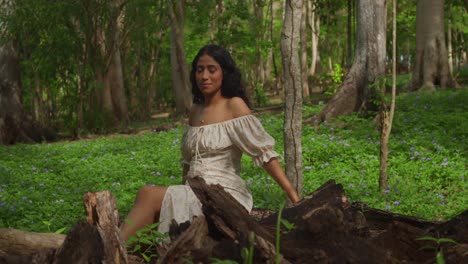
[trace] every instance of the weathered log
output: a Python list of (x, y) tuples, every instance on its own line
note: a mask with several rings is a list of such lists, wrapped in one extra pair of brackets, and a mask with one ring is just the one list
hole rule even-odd
[[(424, 251), (419, 249), (426, 243), (415, 239), (424, 236), (442, 234), (452, 237), (468, 232), (466, 224), (468, 220), (465, 213), (443, 224), (370, 208), (362, 204), (349, 204), (341, 185), (329, 181), (303, 200), (300, 204), (283, 210), (282, 218), (294, 224), (295, 228), (289, 231), (281, 227), (280, 250), (284, 262), (301, 263), (425, 263), (436, 260), (434, 251)], [(275, 227), (278, 220), (278, 214), (273, 214), (259, 222), (248, 215), (244, 208), (219, 186), (208, 186), (199, 177), (189, 181), (193, 190), (203, 205), (203, 211), (209, 225), (209, 236), (218, 242), (212, 248), (212, 257), (223, 258), (223, 256), (238, 261), (242, 261), (240, 251), (250, 245), (247, 238), (250, 232), (255, 232), (254, 253), (254, 263), (271, 263), (276, 256), (275, 242)], [(461, 261), (466, 259), (466, 243), (454, 246), (447, 245), (443, 248), (448, 260)], [(232, 250), (227, 254), (218, 249), (222, 246), (227, 246)]]
[[(275, 248), (275, 234), (263, 226), (250, 216), (246, 209), (239, 203), (219, 185), (207, 185), (202, 178), (197, 177), (189, 179), (189, 183), (192, 189), (203, 205), (202, 210), (211, 228), (210, 233), (215, 239), (224, 238), (228, 238), (238, 245), (239, 254), (243, 248), (249, 248), (250, 244), (249, 236), (252, 231), (255, 235), (254, 256), (254, 263), (274, 263), (276, 256), (276, 250), (270, 250)], [(289, 261), (281, 256), (282, 263), (289, 263)], [(216, 256), (216, 251), (212, 253)]]
[[(435, 250), (425, 251), (419, 248), (431, 244), (438, 246), (430, 241), (415, 240), (423, 236), (455, 239), (459, 244), (444, 243), (437, 248), (443, 252), (446, 263), (468, 263), (468, 210), (446, 222), (435, 222), (375, 209), (360, 203), (349, 203), (341, 185), (329, 181), (307, 197), (297, 205), (283, 210), (281, 218), (295, 225), (291, 231), (281, 226), (279, 252), (282, 263), (433, 263), (435, 259)], [(201, 178), (189, 179), (192, 188), (202, 204), (204, 216), (196, 218), (193, 222), (171, 227), (171, 243), (158, 247), (158, 263), (185, 263), (184, 259), (189, 259), (194, 263), (210, 263), (213, 258), (233, 260), (239, 262), (243, 261), (242, 251), (254, 245), (254, 263), (274, 263), (276, 256), (276, 226), (278, 219), (278, 213), (263, 212), (249, 215), (245, 209), (221, 187), (207, 185)], [(0, 229), (0, 263), (142, 263), (135, 255), (126, 261), (126, 251), (120, 240), (115, 202), (109, 192), (85, 195), (85, 200), (88, 222), (80, 222), (72, 229), (59, 249), (55, 246), (36, 245), (32, 247), (22, 236), (37, 236), (41, 240), (48, 236), (62, 238), (58, 244), (63, 240), (63, 235), (39, 234), (7, 229), (13, 235), (7, 236), (5, 229)], [(13, 251), (9, 241), (23, 241), (32, 253), (36, 246), (39, 252), (30, 256), (14, 254), (11, 252), (21, 253), (22, 247)]]
[(87, 216), (87, 223), (81, 222), (76, 225), (67, 237), (62, 246), (57, 250), (56, 257), (53, 264), (66, 263), (106, 263), (127, 264), (127, 252), (120, 235), (120, 231), (118, 227), (118, 215), (115, 198), (107, 191), (94, 193), (86, 193), (83, 198)]
[(62, 234), (48, 233), (42, 233), (30, 232), (14, 229), (4, 228), (0, 228), (0, 257), (4, 257), (8, 255), (29, 255), (40, 250), (55, 249), (61, 246), (66, 236)]
[(209, 259), (211, 255), (212, 239), (208, 235), (208, 226), (204, 216), (196, 217), (188, 228), (178, 236), (178, 238), (171, 243), (165, 254), (158, 258), (157, 263), (166, 263), (183, 264), (187, 263), (184, 258), (191, 259), (198, 263), (197, 259)]

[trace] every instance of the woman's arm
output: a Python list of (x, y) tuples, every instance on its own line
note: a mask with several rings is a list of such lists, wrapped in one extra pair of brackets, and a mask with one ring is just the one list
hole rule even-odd
[(183, 168), (182, 177), (182, 184), (185, 184), (187, 180), (187, 174), (189, 170), (190, 166), (187, 164), (183, 164), (182, 170)]
[(273, 158), (268, 162), (263, 164), (263, 167), (287, 194), (289, 199), (295, 204), (299, 202), (300, 198), (295, 189), (291, 184), (289, 180), (286, 176), (284, 172), (279, 163), (277, 158)]

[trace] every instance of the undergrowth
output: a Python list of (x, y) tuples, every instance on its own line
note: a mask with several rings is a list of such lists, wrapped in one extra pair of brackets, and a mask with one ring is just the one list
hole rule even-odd
[[(442, 91), (431, 94), (408, 94), (399, 96), (396, 105), (396, 113), (389, 145), (389, 189), (382, 195), (378, 189), (379, 165), (379, 130), (372, 120), (351, 116), (343, 117), (315, 128), (308, 125), (303, 126), (304, 196), (331, 178), (343, 185), (348, 196), (353, 201), (362, 201), (373, 207), (404, 214), (436, 220), (448, 219), (468, 208), (468, 200), (466, 166), (468, 119), (467, 110), (468, 93), (466, 89), (459, 91)], [(143, 185), (172, 185), (181, 183), (180, 152), (180, 141), (183, 131), (182, 125), (168, 131), (155, 133), (148, 131), (129, 136), (120, 135), (86, 140), (28, 145), (0, 146), (0, 227), (9, 227), (41, 232), (67, 232), (78, 219), (84, 218), (82, 195), (86, 192), (109, 190), (116, 196), (120, 215), (125, 215), (132, 205), (137, 191)], [(254, 196), (254, 206), (277, 210), (284, 197), (278, 186), (261, 168), (254, 167), (250, 157), (243, 156), (242, 176), (248, 184)], [(282, 115), (259, 115), (265, 128), (277, 141), (276, 151), (283, 153)], [(319, 111), (323, 105), (304, 105), (304, 116), (309, 116)]]

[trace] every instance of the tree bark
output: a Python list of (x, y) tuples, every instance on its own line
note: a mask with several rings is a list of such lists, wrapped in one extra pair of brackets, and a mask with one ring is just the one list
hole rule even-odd
[(435, 90), (436, 85), (443, 87), (456, 87), (454, 79), (450, 76), (448, 62), (448, 56), (445, 41), (444, 18), (444, 0), (418, 0), (416, 10), (416, 52), (415, 61), (412, 78), (410, 82), (410, 89), (417, 90), (423, 87), (431, 91)]
[(176, 115), (181, 115), (187, 113), (191, 107), (192, 101), (189, 78), (189, 72), (185, 56), (183, 40), (183, 34), (184, 20), (183, 7), (180, 1), (175, 1), (167, 0), (166, 2), (168, 10), (171, 27), (171, 55), (172, 79), (176, 103)]
[(320, 18), (318, 14), (318, 12), (314, 4), (315, 0), (309, 0), (311, 1), (307, 1), (308, 5), (308, 10), (309, 24), (311, 32), (311, 62), (308, 75), (311, 76), (315, 75), (316, 71), (316, 67), (319, 60), (319, 53), (318, 46), (320, 27)]
[(448, 13), (447, 32), (447, 42), (448, 60), (449, 74), (453, 79), (453, 59), (452, 40), (452, 30), (451, 21), (452, 23), (451, 3), (449, 3), (448, 8), (447, 15)]
[(382, 98), (381, 103), (381, 119), (382, 125), (380, 151), (380, 168), (379, 183), (379, 187), (381, 191), (388, 190), (388, 156), (388, 144), (391, 131), (394, 114), (395, 105), (396, 89), (396, 56), (397, 58), (396, 49), (396, 43), (397, 39), (396, 34), (396, 12), (397, 0), (393, 0), (392, 3), (392, 90), (390, 110), (388, 113), (387, 108), (384, 98)]
[(285, 169), (286, 174), (299, 195), (302, 191), (302, 148), (301, 143), (302, 121), (302, 77), (301, 66), (298, 51), (298, 46), (300, 38), (300, 30), (303, 0), (287, 0), (285, 3), (285, 13), (281, 43), (281, 50), (282, 54), (286, 109), (285, 108), (284, 129)]
[[(264, 37), (264, 28), (263, 24), (264, 14), (263, 9), (265, 4), (263, 0), (255, 0), (251, 3), (253, 4), (254, 18), (252, 22), (256, 37), (255, 39), (256, 53), (257, 58), (255, 67), (254, 84), (263, 86), (265, 82), (265, 78), (264, 59), (262, 53), (262, 44)], [(257, 90), (257, 87), (253, 88)]]
[(303, 97), (305, 98), (309, 97), (310, 94), (308, 82), (308, 74), (307, 51), (307, 5), (303, 2), (302, 9), (300, 28), (300, 36), (301, 65), (302, 81)]
[(358, 30), (354, 60), (352, 67), (338, 90), (332, 97), (328, 104), (316, 115), (307, 121), (314, 124), (318, 124), (339, 116), (349, 114), (355, 111), (364, 111), (378, 108), (372, 103), (372, 99), (376, 97), (377, 90), (370, 87), (385, 71), (386, 39), (386, 0), (360, 0), (358, 3)]
[(346, 66), (349, 67), (351, 66), (352, 58), (352, 13), (353, 15), (352, 6), (352, 0), (348, 0), (347, 7), (347, 57)]

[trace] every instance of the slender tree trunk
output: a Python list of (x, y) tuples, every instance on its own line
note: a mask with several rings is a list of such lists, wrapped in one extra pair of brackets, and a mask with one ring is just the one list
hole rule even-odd
[(410, 86), (413, 90), (417, 90), (423, 87), (431, 91), (435, 90), (435, 86), (439, 85), (443, 87), (455, 87), (455, 82), (449, 73), (448, 56), (445, 42), (444, 19), (444, 0), (418, 0), (416, 11), (416, 54), (414, 68)]
[(346, 65), (349, 69), (350, 65), (351, 67), (352, 59), (352, 14), (353, 14), (352, 9), (352, 0), (348, 0), (348, 8), (347, 27), (347, 60)]
[(370, 88), (370, 85), (377, 81), (378, 77), (382, 75), (385, 71), (386, 39), (386, 0), (360, 0), (358, 3), (358, 30), (354, 60), (353, 64), (340, 87), (332, 97), (328, 104), (316, 115), (309, 121), (316, 124), (326, 121), (339, 116), (349, 114), (355, 111), (363, 111), (377, 108), (371, 100), (376, 97), (376, 90)]
[(310, 95), (308, 81), (308, 74), (307, 51), (307, 26), (306, 28), (307, 22), (307, 5), (304, 3), (302, 6), (301, 22), (300, 27), (300, 43), (301, 49), (300, 47), (301, 55), (301, 68), (302, 78), (303, 97), (307, 98)]
[(310, 0), (309, 2), (308, 0), (309, 23), (311, 31), (311, 62), (308, 75), (311, 76), (315, 75), (316, 71), (316, 68), (319, 61), (319, 54), (318, 45), (320, 29), (320, 18), (317, 12), (315, 5), (315, 0)]
[(451, 12), (451, 3), (449, 3), (448, 9), (447, 14), (448, 12), (447, 34), (447, 39), (448, 63), (449, 73), (452, 78), (453, 78), (453, 60), (452, 41), (452, 34), (451, 19), (452, 21)]
[(302, 190), (302, 184), (303, 180), (302, 169), (302, 150), (301, 143), (302, 121), (302, 79), (301, 66), (298, 52), (300, 36), (300, 30), (303, 0), (286, 0), (285, 5), (285, 15), (284, 19), (281, 43), (285, 93), (285, 98), (286, 104), (284, 126), (284, 143), (286, 167), (286, 174), (300, 196)]
[[(274, 43), (273, 40), (273, 31), (274, 15), (274, 11), (273, 7), (274, 1), (270, 0), (268, 6), (268, 12), (267, 10), (269, 22), (268, 20), (267, 39), (270, 43)], [(272, 70), (273, 56), (273, 48), (269, 47), (268, 49), (267, 56), (265, 63), (265, 80), (268, 82), (272, 80), (271, 74)], [(269, 89), (273, 88), (276, 89), (276, 87), (272, 87), (270, 86), (275, 86), (275, 84), (273, 84), (268, 87)], [(275, 76), (276, 80), (277, 76)]]
[(256, 53), (257, 58), (255, 68), (254, 80), (254, 84), (259, 84), (263, 86), (265, 82), (265, 78), (264, 61), (262, 54), (262, 48), (261, 44), (263, 41), (264, 37), (263, 14), (264, 0), (253, 0), (253, 8), (255, 17), (253, 21), (253, 26), (255, 29), (256, 41), (255, 45), (256, 45)]
[(384, 96), (382, 96), (381, 105), (381, 114), (382, 130), (381, 134), (380, 155), (380, 166), (379, 187), (381, 191), (388, 190), (389, 187), (388, 182), (388, 144), (391, 131), (394, 114), (395, 105), (396, 89), (396, 40), (397, 42), (396, 33), (396, 12), (397, 0), (393, 0), (392, 7), (392, 94), (390, 110), (388, 113), (387, 108), (385, 103)]
[(189, 79), (189, 72), (185, 56), (183, 40), (184, 16), (181, 1), (175, 1), (167, 0), (166, 2), (168, 10), (171, 27), (171, 55), (172, 79), (176, 102), (176, 115), (181, 115), (187, 113), (191, 107), (192, 101)]

